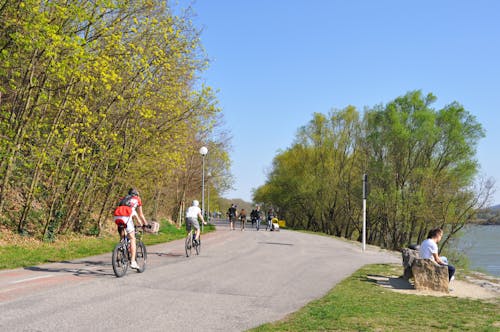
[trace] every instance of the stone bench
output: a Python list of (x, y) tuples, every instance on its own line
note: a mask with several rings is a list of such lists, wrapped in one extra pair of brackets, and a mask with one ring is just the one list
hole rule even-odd
[(448, 293), (449, 292), (448, 269), (446, 266), (442, 266), (429, 259), (421, 259), (419, 256), (419, 252), (417, 249), (407, 248), (403, 248), (402, 253), (404, 272), (403, 278), (407, 280), (413, 277), (415, 289), (419, 291), (430, 290)]

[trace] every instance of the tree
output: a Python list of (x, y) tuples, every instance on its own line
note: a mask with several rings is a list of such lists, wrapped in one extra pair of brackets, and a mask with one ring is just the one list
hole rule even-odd
[[(207, 62), (199, 40), (199, 32), (191, 25), (189, 9), (176, 15), (164, 1), (136, 1), (29, 1), (3, 3), (0, 8), (0, 128), (0, 214), (8, 227), (16, 227), (18, 231), (52, 238), (54, 234), (71, 231), (100, 233), (116, 198), (129, 186), (140, 186), (144, 199), (153, 201), (151, 212), (155, 217), (172, 207), (160, 208), (175, 196), (169, 189), (175, 174), (185, 168), (185, 155), (189, 148), (186, 143), (208, 135), (220, 121), (215, 95), (209, 87), (197, 85), (197, 74), (206, 68)], [(212, 144), (224, 149), (214, 137)]]
[(291, 227), (311, 229), (341, 236), (351, 236), (358, 226), (355, 221), (360, 212), (357, 204), (356, 191), (352, 186), (353, 180), (360, 177), (358, 143), (357, 139), (360, 129), (359, 114), (354, 107), (350, 106), (343, 110), (332, 111), (328, 117), (320, 113), (315, 114), (309, 124), (299, 129), (295, 143), (292, 147), (275, 158), (272, 171), (266, 184), (254, 192), (254, 200), (268, 203), (277, 206)]
[[(272, 169), (265, 184), (255, 191), (254, 200), (276, 206), (291, 227), (304, 228), (359, 240), (361, 233), (361, 175), (366, 172), (369, 176), (368, 242), (393, 249), (397, 249), (415, 241), (420, 242), (432, 226), (446, 228), (451, 237), (472, 218), (476, 210), (486, 204), (491, 193), (493, 184), (491, 180), (485, 180), (476, 185), (478, 166), (475, 156), (478, 140), (484, 136), (484, 131), (475, 118), (458, 103), (454, 102), (436, 111), (431, 107), (437, 98), (431, 94), (424, 96), (421, 91), (412, 91), (384, 105), (366, 109), (362, 122), (358, 113), (352, 106), (328, 115), (315, 114), (308, 125), (300, 128), (293, 146), (275, 157)], [(443, 241), (443, 247), (449, 238)]]
[(420, 241), (432, 226), (449, 226), (453, 228), (453, 224), (463, 225), (468, 219), (464, 209), (473, 210), (475, 193), (469, 190), (476, 176), (478, 165), (474, 158), (478, 140), (485, 135), (480, 125), (462, 106), (455, 102), (437, 111), (431, 108), (436, 99), (431, 93), (424, 97), (420, 91), (414, 91), (396, 99), (383, 107), (376, 107), (367, 111), (365, 115), (366, 153), (368, 157), (371, 188), (370, 201), (371, 239), (374, 243), (396, 249), (415, 240)]

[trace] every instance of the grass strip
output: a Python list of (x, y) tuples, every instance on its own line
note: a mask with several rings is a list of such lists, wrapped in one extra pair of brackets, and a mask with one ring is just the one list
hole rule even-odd
[[(47, 263), (71, 260), (81, 258), (112, 252), (114, 246), (119, 240), (119, 234), (115, 233), (100, 237), (71, 237), (62, 239), (52, 243), (36, 241), (27, 241), (26, 243), (0, 246), (0, 269), (9, 269), (32, 266)], [(162, 222), (160, 229), (158, 234), (154, 234), (144, 233), (143, 240), (146, 245), (151, 245), (168, 242), (186, 237), (186, 232), (184, 228), (179, 229), (167, 222)], [(215, 230), (215, 226), (209, 225), (204, 227), (204, 233)]]
[(354, 274), (340, 283), (323, 298), (313, 301), (298, 311), (280, 321), (260, 326), (250, 331), (426, 331), (500, 331), (500, 305), (498, 301), (492, 302), (477, 300), (457, 298), (449, 296), (443, 297), (423, 296), (397, 293), (379, 286), (373, 280), (368, 278), (368, 275), (391, 276), (400, 274), (400, 266), (379, 264), (367, 266), (359, 270)]

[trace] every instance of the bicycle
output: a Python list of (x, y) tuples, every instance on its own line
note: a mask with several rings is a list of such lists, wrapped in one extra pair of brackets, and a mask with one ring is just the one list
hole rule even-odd
[(188, 233), (188, 234), (185, 240), (185, 245), (186, 257), (188, 257), (191, 255), (192, 249), (194, 246), (197, 256), (201, 251), (201, 233), (198, 241), (195, 241), (196, 234), (193, 230), (193, 227)]
[[(129, 267), (131, 263), (130, 241), (127, 234), (121, 239), (119, 243), (115, 245), (112, 255), (112, 262), (113, 270), (117, 278), (118, 277), (122, 277), (126, 274)], [(145, 245), (142, 241), (143, 227), (138, 227), (135, 232), (136, 236), (136, 261), (139, 267), (136, 272), (142, 273), (146, 270), (147, 253)], [(124, 226), (120, 225), (119, 228), (120, 233), (124, 231)]]

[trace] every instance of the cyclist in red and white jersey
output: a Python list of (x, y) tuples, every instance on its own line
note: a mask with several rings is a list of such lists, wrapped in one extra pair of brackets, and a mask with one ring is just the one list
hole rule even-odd
[[(128, 195), (122, 198), (114, 211), (114, 220), (118, 227), (121, 237), (125, 237), (125, 234), (121, 232), (126, 231), (131, 244), (131, 263), (130, 267), (137, 270), (139, 267), (136, 261), (136, 245), (135, 228), (133, 218), (136, 218), (141, 226), (147, 226), (148, 224), (144, 216), (142, 209), (142, 202), (137, 189), (131, 188), (128, 193)], [(123, 225), (121, 229), (119, 225)]]

